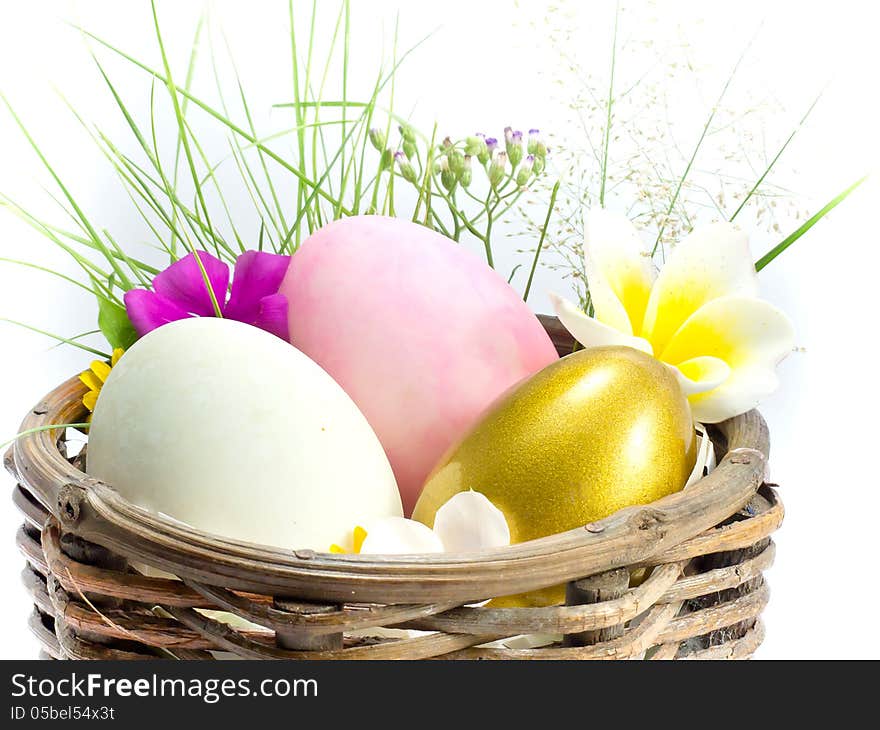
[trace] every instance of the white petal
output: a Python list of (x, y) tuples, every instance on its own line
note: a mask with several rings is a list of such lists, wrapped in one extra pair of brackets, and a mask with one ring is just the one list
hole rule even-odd
[(465, 552), (485, 550), (510, 545), (510, 531), (504, 514), (483, 494), (473, 491), (457, 493), (436, 511), (434, 522), (434, 531), (447, 552)]
[(695, 419), (704, 423), (717, 423), (755, 408), (761, 401), (778, 388), (778, 379), (774, 371), (760, 366), (733, 370), (731, 375), (725, 383), (714, 390), (693, 396), (689, 398), (693, 415)]
[(585, 230), (584, 258), (588, 284), (597, 319), (601, 322), (630, 335), (639, 335), (654, 278), (653, 265), (632, 223), (624, 216), (609, 213), (599, 208), (593, 208), (587, 214)]
[(652, 343), (656, 352), (661, 352), (679, 327), (704, 304), (716, 298), (729, 295), (756, 296), (758, 289), (757, 278), (746, 235), (730, 224), (720, 223), (700, 228), (685, 238), (672, 250), (655, 283), (647, 306), (642, 334)]
[(683, 392), (687, 396), (712, 390), (722, 384), (730, 376), (731, 368), (724, 361), (716, 357), (708, 356), (698, 356), (682, 362), (673, 368)]
[(587, 315), (571, 302), (551, 292), (549, 296), (557, 316), (562, 324), (572, 335), (579, 342), (585, 347), (607, 346), (614, 345), (628, 346), (652, 354), (651, 345), (644, 339), (627, 334), (608, 326)]
[(360, 554), (410, 554), (443, 552), (443, 544), (433, 530), (421, 523), (401, 517), (391, 516), (376, 521), (367, 525), (367, 535), (361, 548)]
[(703, 424), (696, 422), (695, 427), (697, 433), (698, 443), (698, 450), (696, 462), (691, 474), (685, 486), (688, 487), (713, 471), (716, 465), (714, 447)]
[(516, 650), (523, 649), (531, 649), (538, 648), (563, 641), (563, 635), (549, 634), (526, 634), (497, 640), (484, 644), (478, 645), (482, 648), (512, 649)]

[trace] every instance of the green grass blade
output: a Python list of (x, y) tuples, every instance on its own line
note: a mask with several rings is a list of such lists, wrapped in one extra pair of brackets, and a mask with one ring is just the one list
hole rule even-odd
[[(203, 14), (199, 19), (197, 23), (192, 44), (186, 73), (184, 83), (184, 90), (185, 88), (188, 92), (191, 88), (196, 66), (196, 61), (200, 38), (205, 19)], [(178, 136), (175, 149), (172, 184), (177, 190), (180, 159), (180, 155), (182, 147), (180, 139)], [(181, 105), (182, 117), (186, 119), (189, 104), (189, 100), (185, 96)], [(176, 252), (173, 246), (174, 237), (172, 239), (172, 255), (176, 256)]]
[[(83, 256), (59, 238), (60, 235), (80, 245), (99, 250), (89, 238), (80, 236), (42, 221), (7, 196), (0, 193), (0, 204), (10, 208), (12, 212), (49, 239), (72, 257), (88, 275), (94, 275), (99, 278), (105, 280), (111, 275), (103, 270), (89, 259)], [(154, 275), (160, 273), (158, 269), (136, 259), (130, 259), (143, 271)], [(113, 257), (119, 254), (112, 253)]]
[(0, 321), (24, 328), (55, 340), (61, 343), (71, 345), (95, 355), (110, 360), (110, 355), (94, 348), (85, 345), (70, 338), (66, 338), (43, 330), (31, 325), (10, 319), (0, 317)]
[[(0, 194), (0, 201), (16, 215), (36, 230), (48, 238), (57, 246), (67, 253), (83, 270), (87, 276), (95, 276), (102, 280), (107, 280), (110, 274), (102, 269), (96, 264), (78, 252), (71, 246), (61, 240), (53, 227), (48, 225), (20, 206), (7, 196)], [(83, 245), (92, 246), (92, 242), (88, 239), (83, 238), (71, 233), (61, 233), (67, 237)], [(108, 289), (104, 288), (104, 292), (110, 299), (114, 296)]]
[(868, 178), (865, 176), (854, 183), (831, 200), (796, 230), (774, 247), (757, 261), (755, 265), (756, 270), (760, 271), (800, 238), (820, 220), (844, 200)]
[[(349, 63), (350, 45), (350, 0), (343, 0), (344, 16), (343, 45), (343, 58), (342, 85), (341, 89), (343, 105), (341, 110), (342, 136), (346, 137), (347, 107)], [(344, 148), (340, 161), (340, 167), (342, 171), (338, 196), (340, 200), (344, 200), (347, 178), (345, 155)], [(334, 218), (338, 218), (338, 208), (334, 213)]]
[[(304, 181), (306, 177), (305, 164), (305, 145), (304, 134), (301, 128), (305, 120), (299, 103), (301, 98), (300, 85), (300, 74), (296, 35), (296, 27), (293, 0), (289, 0), (288, 9), (290, 32), (292, 75), (294, 98), (296, 105), (297, 140), (298, 152), (299, 178), (297, 186), (297, 210), (301, 213), (304, 209), (303, 197), (304, 193)], [(295, 247), (298, 248), (301, 240), (301, 227), (296, 224), (295, 237)], [(310, 211), (305, 214), (310, 217)], [(314, 5), (312, 10), (314, 16)]]
[(64, 197), (73, 210), (73, 214), (68, 211), (75, 218), (83, 229), (87, 233), (95, 247), (103, 253), (115, 271), (118, 267), (117, 262), (107, 250), (93, 226), (54, 168), (49, 162), (38, 145), (12, 107), (4, 95), (0, 94), (0, 98), (6, 106), (12, 117), (30, 145), (61, 191)]
[[(151, 5), (155, 31), (166, 78), (166, 87), (169, 93), (178, 125), (178, 133), (182, 142), (185, 155), (192, 177), (198, 200), (201, 205), (207, 228), (212, 230), (209, 212), (199, 184), (199, 180), (189, 142), (189, 134), (183, 119), (176, 86), (173, 81), (170, 66), (161, 33), (155, 1), (151, 0)], [(203, 263), (200, 256), (195, 254), (194, 258), (200, 270), (216, 316), (222, 318), (222, 311)], [(219, 246), (216, 253), (220, 257)]]
[[(173, 87), (181, 97), (189, 99), (193, 104), (228, 128), (234, 133), (256, 146), (265, 153), (267, 157), (299, 179), (303, 184), (316, 189), (316, 193), (333, 205), (338, 202), (304, 175), (292, 164), (269, 148), (261, 144), (260, 141), (204, 101), (182, 87), (177, 86)], [(76, 26), (80, 32), (91, 38), (104, 47), (152, 76), (158, 81), (164, 84), (168, 84), (166, 76), (109, 43), (98, 36), (80, 27)], [(352, 215), (346, 207), (340, 206), (344, 215)]]
[[(197, 137), (187, 122), (185, 124), (197, 153), (208, 172), (202, 179), (202, 186), (207, 181), (211, 182), (223, 209), (233, 235), (239, 247), (239, 253), (244, 253), (246, 248), (239, 234), (221, 185), (211, 169), (211, 165), (204, 150), (199, 142)], [(215, 228), (208, 232), (213, 238), (215, 245), (222, 247), (230, 259), (235, 258), (237, 255), (226, 242), (224, 238)]]
[(93, 290), (81, 282), (61, 273), (34, 263), (26, 261), (4, 257), (0, 257), (0, 261), (38, 270), (52, 275), (70, 283), (92, 294)]
[[(176, 260), (174, 241), (181, 234), (177, 227), (156, 198), (152, 195), (148, 186), (128, 168), (127, 159), (118, 149), (111, 139), (97, 127), (93, 130), (62, 93), (61, 97), (71, 113), (91, 138), (100, 151), (112, 166), (125, 187), (130, 198), (134, 202), (133, 193), (137, 193), (166, 224), (172, 234), (170, 247), (160, 238), (160, 242), (172, 260)], [(97, 66), (132, 132), (155, 168), (159, 164), (153, 161), (153, 151), (147, 143), (140, 129), (131, 117), (109, 78), (104, 71), (97, 59), (93, 56)], [(136, 202), (135, 207), (150, 227), (153, 228)], [(169, 187), (166, 180), (163, 187), (157, 185), (164, 191)]]
[(87, 428), (91, 425), (88, 423), (63, 423), (61, 424), (51, 424), (33, 428), (22, 431), (17, 434), (11, 439), (4, 442), (0, 443), (0, 450), (12, 444), (21, 438), (30, 435), (47, 431), (57, 430), (63, 428)]
[[(113, 249), (126, 263), (131, 271), (133, 271), (141, 286), (145, 287), (149, 287), (150, 283), (133, 263), (124, 250), (117, 242), (107, 229), (103, 229), (103, 233), (111, 245)], [(126, 291), (130, 289), (134, 288), (134, 283), (126, 277), (123, 281)]]
[(260, 220), (262, 234), (267, 236), (274, 249), (278, 252), (283, 248), (283, 244), (276, 246), (266, 224), (265, 218), (267, 216), (280, 237), (282, 232), (278, 231), (276, 223), (257, 184), (249, 167), (240, 159), (241, 155), (237, 146), (237, 142), (234, 138), (229, 140), (233, 159), (249, 197)]
[[(271, 175), (268, 169), (265, 153), (258, 147), (252, 146), (256, 151), (262, 172), (270, 193), (278, 220), (276, 225), (273, 220), (278, 236), (282, 236), (282, 231), (288, 229), (282, 206)], [(234, 73), (241, 103), (249, 129), (254, 138), (259, 139), (242, 81), (229, 44), (224, 35), (228, 57)], [(214, 74), (218, 92), (222, 100), (222, 87), (215, 63), (214, 68)], [(243, 148), (236, 138), (235, 143), (243, 162), (247, 165)]]

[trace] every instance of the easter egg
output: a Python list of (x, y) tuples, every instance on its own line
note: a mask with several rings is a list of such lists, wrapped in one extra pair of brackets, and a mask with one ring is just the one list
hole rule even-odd
[(399, 495), (390, 465), (374, 432), (348, 395), (315, 363), (280, 338), (251, 326), (227, 319), (189, 318), (159, 327), (135, 343), (111, 370), (98, 399), (89, 432), (87, 473), (114, 486), (128, 501), (221, 537), (284, 548), (327, 551), (332, 543), (350, 547), (352, 526), (371, 519), (402, 515)]
[[(689, 406), (672, 372), (662, 362), (629, 347), (596, 347), (570, 354), (547, 367), (499, 399), (461, 441), (447, 453), (428, 478), (412, 517), (432, 527), (437, 509), (456, 493), (472, 488), (484, 495), (506, 516), (513, 544), (558, 533), (607, 517), (621, 508), (650, 502), (683, 488), (696, 461), (696, 438)], [(550, 605), (564, 600), (563, 586), (495, 600), (494, 606)]]
[(291, 342), (320, 365), (346, 390), (368, 419), (384, 447), (395, 473), (407, 515), (411, 511), (426, 475), (449, 446), (463, 434), (494, 399), (512, 385), (558, 358), (551, 341), (522, 298), (501, 276), (470, 251), (434, 231), (405, 220), (376, 216), (359, 216), (333, 222), (311, 235), (293, 256), (280, 292), (288, 297)]

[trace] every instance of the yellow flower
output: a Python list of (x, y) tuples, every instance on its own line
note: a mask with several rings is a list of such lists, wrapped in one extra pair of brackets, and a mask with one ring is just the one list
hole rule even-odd
[(662, 270), (656, 276), (650, 255), (644, 250), (635, 227), (625, 218), (596, 209), (588, 214), (585, 239), (585, 267), (596, 318), (588, 316), (572, 303), (551, 294), (559, 320), (583, 346), (626, 345), (646, 352), (673, 368), (690, 402), (695, 420), (712, 424), (750, 410), (777, 387), (775, 367), (793, 348), (793, 329), (788, 317), (758, 296), (758, 283), (746, 235), (730, 224), (715, 224), (696, 230), (675, 246)]
[(83, 372), (79, 375), (79, 379), (89, 390), (83, 396), (82, 401), (85, 406), (90, 412), (94, 412), (98, 397), (103, 386), (111, 370), (118, 362), (124, 353), (123, 348), (117, 348), (113, 350), (110, 362), (96, 360), (91, 363), (90, 369)]

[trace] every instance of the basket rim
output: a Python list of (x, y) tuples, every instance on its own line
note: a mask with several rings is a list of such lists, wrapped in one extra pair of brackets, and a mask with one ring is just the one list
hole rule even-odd
[[(4, 458), (6, 469), (38, 499), (63, 529), (133, 560), (173, 573), (183, 580), (231, 589), (314, 600), (382, 603), (471, 602), (494, 596), (526, 592), (626, 565), (645, 563), (649, 558), (713, 527), (742, 508), (762, 484), (770, 439), (764, 418), (755, 410), (716, 425), (728, 441), (728, 450), (712, 473), (686, 489), (646, 505), (626, 508), (602, 520), (552, 536), (482, 552), (373, 556), (325, 553), (257, 545), (214, 536), (139, 507), (125, 500), (113, 487), (87, 475), (69, 463), (59, 449), (57, 430), (39, 431), (17, 439)], [(23, 420), (22, 431), (56, 423), (76, 422), (85, 414), (81, 401), (85, 388), (76, 375), (51, 391)]]

